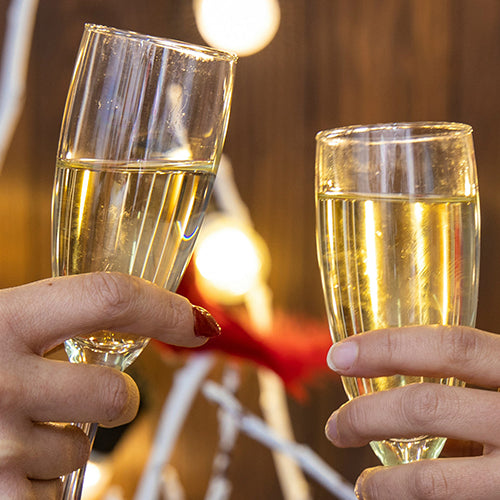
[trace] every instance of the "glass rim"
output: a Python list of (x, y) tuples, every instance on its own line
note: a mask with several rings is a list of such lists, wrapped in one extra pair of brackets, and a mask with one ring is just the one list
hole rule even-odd
[(85, 32), (91, 32), (106, 35), (111, 35), (124, 37), (139, 41), (148, 42), (163, 47), (175, 50), (189, 52), (199, 57), (201, 55), (214, 59), (225, 60), (229, 62), (236, 62), (238, 58), (237, 54), (229, 51), (177, 40), (139, 33), (134, 31), (97, 24), (91, 23), (85, 23), (84, 28)]
[[(337, 144), (341, 141), (347, 141), (374, 145), (388, 143), (409, 143), (426, 142), (439, 139), (445, 137), (457, 137), (471, 135), (473, 130), (471, 126), (467, 124), (458, 122), (434, 121), (418, 121), (414, 122), (396, 122), (380, 123), (365, 125), (351, 125), (328, 129), (319, 131), (315, 136), (317, 143), (327, 145), (331, 142), (333, 144)], [(367, 137), (365, 132), (375, 132), (392, 131), (397, 130), (420, 131), (419, 135), (410, 135), (403, 137), (394, 136), (392, 137), (384, 137), (380, 135), (377, 137)]]

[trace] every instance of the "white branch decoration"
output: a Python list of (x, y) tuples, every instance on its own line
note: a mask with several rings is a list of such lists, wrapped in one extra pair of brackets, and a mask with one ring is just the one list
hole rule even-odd
[(220, 385), (208, 379), (203, 385), (202, 391), (206, 398), (220, 406), (234, 418), (242, 431), (265, 446), (283, 453), (290, 457), (298, 463), (306, 473), (312, 477), (340, 500), (357, 500), (352, 487), (344, 478), (335, 471), (307, 446), (283, 439), (274, 431), (260, 418), (243, 409), (241, 403)]
[(134, 496), (134, 500), (157, 500), (159, 496), (164, 478), (164, 474), (180, 432), (188, 414), (198, 390), (214, 364), (214, 356), (204, 353), (191, 355), (188, 359), (184, 367), (177, 371), (174, 380), (173, 386), (164, 404), (149, 459)]
[(38, 0), (12, 0), (7, 12), (7, 19), (0, 74), (0, 171), (3, 165), (23, 107), (25, 95), (26, 81), (32, 37), (38, 4)]
[[(233, 417), (222, 408), (219, 408), (218, 413), (219, 442), (217, 452), (213, 461), (212, 476), (209, 482), (205, 498), (205, 500), (228, 500), (232, 492), (232, 485), (227, 475), (228, 470), (231, 462), (231, 456), (239, 434), (239, 428)], [(224, 371), (222, 383), (226, 391), (234, 396), (240, 384), (240, 374), (238, 366), (234, 365), (229, 362), (229, 365)]]
[(186, 498), (184, 490), (177, 471), (171, 464), (167, 465), (163, 471), (162, 478), (161, 491), (160, 498), (163, 500), (186, 500)]
[(226, 155), (222, 155), (214, 186), (214, 195), (218, 207), (221, 211), (233, 216), (242, 222), (251, 226), (252, 224), (249, 210), (241, 198), (235, 182), (231, 163), (229, 159)]
[[(287, 398), (283, 383), (279, 377), (273, 372), (261, 367), (258, 371), (258, 378), (261, 391), (260, 404), (264, 417), (268, 424), (282, 439), (293, 440), (294, 436), (293, 428), (289, 414)], [(223, 155), (214, 187), (214, 195), (221, 210), (251, 227), (252, 223), (250, 213), (240, 196), (234, 180), (231, 162), (227, 157)], [(311, 496), (308, 484), (301, 470), (293, 460), (285, 454), (273, 450), (273, 457), (284, 500), (310, 500)], [(269, 287), (263, 280), (260, 280), (246, 296), (245, 303), (252, 325), (259, 334), (263, 336), (268, 335), (272, 329), (273, 319), (272, 293)]]

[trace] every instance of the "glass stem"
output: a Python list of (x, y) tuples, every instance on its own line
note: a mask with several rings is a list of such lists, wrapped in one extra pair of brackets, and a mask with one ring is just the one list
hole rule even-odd
[[(63, 491), (62, 500), (80, 500), (82, 495), (84, 475), (85, 475), (86, 465), (81, 468), (63, 477)], [(98, 423), (80, 423), (76, 425), (86, 433), (89, 438), (90, 444), (90, 448), (92, 449), (98, 426)]]

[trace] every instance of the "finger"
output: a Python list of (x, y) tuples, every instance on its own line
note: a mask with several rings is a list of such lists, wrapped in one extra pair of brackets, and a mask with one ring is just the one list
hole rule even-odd
[(34, 499), (60, 500), (62, 493), (62, 483), (60, 479), (53, 479), (55, 480), (37, 481), (31, 481), (34, 494)]
[(130, 376), (115, 369), (102, 366), (82, 364), (71, 364), (67, 362), (40, 358), (32, 354), (32, 361), (26, 364), (26, 379), (32, 381), (23, 389), (22, 400), (18, 402), (33, 421), (45, 422), (49, 421), (64, 422), (96, 422), (108, 426), (117, 426), (130, 422), (137, 414), (140, 399), (138, 387)]
[(40, 489), (27, 479), (26, 476), (17, 471), (13, 472), (9, 470), (8, 472), (0, 471), (0, 498), (11, 500), (37, 500), (42, 498), (50, 500), (58, 498), (56, 495), (58, 490), (53, 487), (45, 488)]
[(30, 480), (26, 475), (25, 470), (20, 467), (11, 467), (11, 462), (6, 463), (3, 460), (0, 469), (0, 498), (12, 500), (57, 500), (61, 498), (62, 486), (60, 478), (56, 478), (49, 480)]
[(441, 377), (455, 377), (477, 385), (496, 387), (500, 386), (500, 336), (471, 328), (458, 326), (451, 327), (439, 326), (414, 326), (410, 327), (387, 329), (359, 334), (333, 345), (328, 355), (328, 364), (334, 370), (346, 376), (371, 377), (397, 374)]
[(139, 278), (116, 273), (92, 273), (49, 279), (10, 289), (0, 290), (0, 329), (7, 330), (9, 338), (22, 341), (37, 353), (43, 354), (70, 337), (88, 334), (98, 330), (109, 330), (151, 337), (170, 344), (191, 347), (199, 346), (206, 342), (206, 338), (218, 334), (217, 325), (212, 317), (196, 313), (187, 299)]
[(360, 477), (356, 485), (356, 493), (361, 500), (415, 500), (419, 499), (490, 500), (498, 497), (500, 489), (500, 476), (498, 472), (498, 459), (491, 457), (472, 457), (474, 458), (425, 460), (395, 467), (381, 467), (365, 470)]
[(422, 435), (446, 436), (451, 438), (468, 440), (500, 446), (500, 395), (496, 392), (453, 387), (422, 383), (366, 395), (356, 398), (343, 406), (330, 417), (326, 427), (327, 437), (338, 447), (362, 446), (371, 441), (392, 438), (410, 438)]
[(48, 480), (58, 478), (84, 466), (88, 459), (90, 451), (89, 439), (82, 430), (73, 425), (47, 424), (34, 424), (29, 443), (29, 451), (24, 468), (29, 479)]

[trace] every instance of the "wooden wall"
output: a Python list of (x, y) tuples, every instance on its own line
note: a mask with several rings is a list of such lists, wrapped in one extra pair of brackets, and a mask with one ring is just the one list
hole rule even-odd
[[(239, 60), (229, 131), (225, 151), (232, 161), (239, 189), (252, 214), (257, 229), (269, 246), (272, 258), (271, 284), (277, 308), (323, 318), (324, 312), (315, 255), (313, 183), (315, 134), (318, 130), (348, 124), (396, 121), (439, 120), (465, 121), (474, 127), (481, 196), (483, 226), (479, 326), (493, 331), (498, 330), (495, 311), (500, 303), (498, 254), (500, 218), (499, 132), (500, 44), (500, 2), (494, 0), (281, 0), (282, 18), (278, 35), (263, 52)], [(0, 179), (0, 286), (8, 287), (50, 275), (50, 200), (54, 160), (64, 100), (84, 22), (93, 22), (200, 43), (190, 0), (41, 0), (34, 35), (25, 108)], [(367, 463), (376, 463), (368, 452), (333, 452), (323, 436), (323, 424), (330, 410), (344, 399), (335, 382), (315, 391), (307, 405), (292, 404), (298, 434), (352, 480)], [(245, 455), (239, 458), (234, 474), (243, 488), (235, 498), (279, 498), (272, 469), (262, 454), (262, 463)], [(8, 0), (0, 0), (0, 26), (3, 31)], [(318, 487), (315, 498), (331, 498)]]

